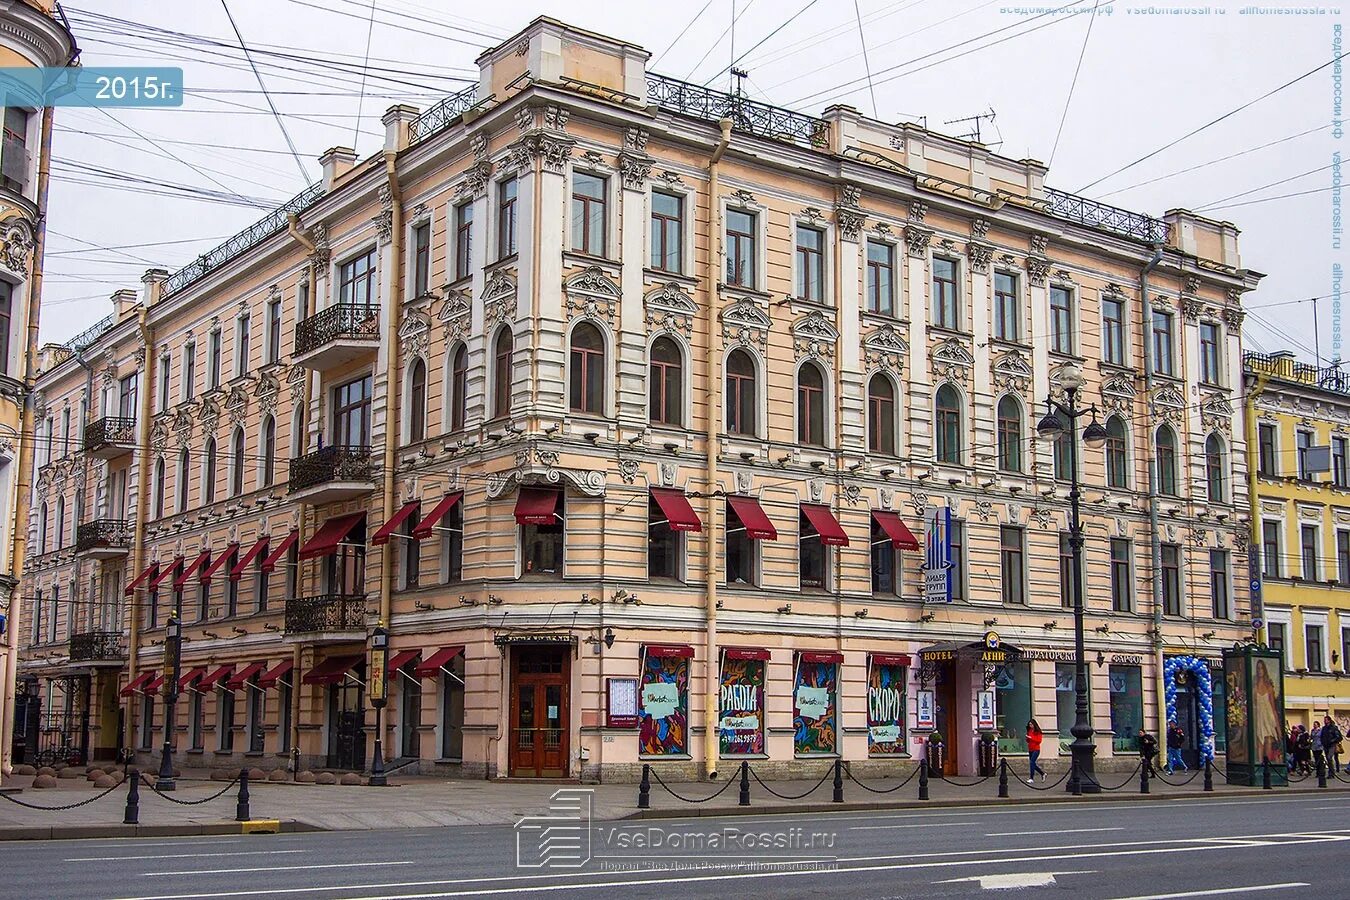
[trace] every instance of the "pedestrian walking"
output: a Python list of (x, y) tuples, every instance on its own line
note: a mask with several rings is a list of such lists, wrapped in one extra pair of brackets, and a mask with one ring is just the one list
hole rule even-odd
[(1319, 767), (1325, 764), (1324, 751), (1324, 747), (1321, 738), (1322, 723), (1315, 718), (1309, 733), (1311, 747), (1312, 765), (1314, 770)]
[(1167, 774), (1172, 774), (1174, 770), (1178, 768), (1183, 771), (1187, 770), (1182, 754), (1182, 749), (1185, 743), (1186, 735), (1183, 729), (1174, 720), (1169, 723), (1166, 737), (1168, 753), (1166, 770)]
[(1138, 734), (1139, 748), (1142, 759), (1142, 763), (1151, 775), (1155, 770), (1153, 761), (1158, 751), (1158, 741), (1154, 736), (1142, 730)]
[(1030, 777), (1033, 782), (1038, 772), (1043, 782), (1047, 774), (1045, 770), (1039, 766), (1039, 762), (1044, 734), (1041, 728), (1035, 719), (1029, 719), (1026, 728), (1026, 739), (1030, 768)]
[(1305, 776), (1311, 773), (1312, 753), (1312, 740), (1309, 731), (1303, 726), (1299, 724), (1295, 744), (1295, 762), (1297, 772)]
[(1339, 727), (1328, 714), (1324, 719), (1320, 735), (1321, 742), (1329, 770), (1334, 774), (1340, 770), (1341, 746), (1343, 735)]

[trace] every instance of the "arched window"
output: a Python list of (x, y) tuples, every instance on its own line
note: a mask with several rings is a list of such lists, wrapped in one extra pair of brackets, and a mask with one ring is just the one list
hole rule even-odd
[(261, 486), (266, 487), (271, 486), (275, 479), (276, 428), (274, 416), (268, 415), (263, 420), (261, 431)]
[(467, 347), (461, 343), (455, 349), (452, 357), (450, 370), (451, 376), (449, 401), (450, 405), (450, 429), (455, 432), (464, 429), (466, 418), (467, 368)]
[(650, 353), (649, 390), (649, 415), (652, 422), (666, 425), (679, 426), (683, 424), (683, 357), (680, 349), (673, 339), (662, 336), (653, 342)]
[(746, 351), (738, 349), (732, 352), (727, 358), (726, 391), (727, 429), (730, 434), (756, 435), (757, 415), (756, 382), (754, 362)]
[(55, 541), (55, 546), (58, 550), (64, 547), (65, 533), (65, 516), (66, 510), (64, 497), (58, 497), (56, 504)]
[(1004, 472), (1019, 473), (1023, 471), (1022, 456), (1022, 408), (1017, 399), (1010, 395), (1006, 395), (998, 402), (997, 413), (997, 459), (998, 469)]
[(503, 328), (498, 334), (494, 344), (493, 412), (494, 418), (503, 418), (510, 414), (511, 402), (513, 355), (513, 335), (509, 329)]
[(937, 392), (935, 400), (935, 455), (938, 462), (960, 465), (962, 455), (962, 446), (960, 396), (956, 389), (950, 384), (944, 384)]
[(571, 338), (570, 361), (570, 409), (575, 412), (601, 414), (604, 410), (604, 377), (605, 364), (604, 339), (597, 327), (584, 321), (574, 329)]
[(165, 507), (165, 496), (166, 464), (163, 457), (159, 457), (156, 462), (155, 469), (155, 489), (153, 509), (153, 517), (156, 519), (164, 517)]
[(238, 496), (244, 492), (245, 477), (245, 436), (243, 428), (236, 428), (232, 436), (231, 444), (230, 481), (230, 488), (231, 496)]
[(870, 451), (891, 454), (895, 454), (896, 444), (895, 396), (894, 383), (886, 376), (879, 373), (872, 376), (868, 386), (868, 445)]
[(1105, 446), (1106, 479), (1108, 487), (1122, 489), (1128, 487), (1128, 465), (1126, 429), (1121, 417), (1113, 416), (1107, 420), (1105, 427), (1107, 435)]
[(824, 377), (819, 366), (812, 362), (807, 362), (798, 370), (797, 389), (797, 435), (799, 443), (820, 446), (824, 445)]
[(189, 501), (190, 463), (190, 454), (188, 448), (184, 447), (180, 453), (177, 475), (177, 507), (176, 512), (181, 513), (187, 510)]
[(1213, 503), (1221, 503), (1225, 501), (1224, 450), (1222, 442), (1218, 435), (1212, 434), (1206, 439), (1205, 450), (1205, 466), (1208, 500)]
[(203, 458), (202, 487), (202, 504), (210, 504), (215, 502), (215, 486), (217, 470), (217, 450), (215, 438), (211, 437), (206, 440)]
[(407, 407), (408, 425), (408, 442), (419, 442), (425, 439), (426, 433), (427, 387), (427, 372), (425, 362), (419, 358), (413, 362), (408, 375), (408, 403)]
[(1155, 448), (1155, 458), (1158, 476), (1158, 489), (1161, 494), (1171, 496), (1178, 496), (1177, 451), (1177, 441), (1175, 433), (1169, 425), (1163, 425), (1156, 431)]

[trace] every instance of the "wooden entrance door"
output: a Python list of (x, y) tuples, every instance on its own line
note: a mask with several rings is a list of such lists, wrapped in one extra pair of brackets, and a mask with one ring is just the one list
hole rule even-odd
[(953, 776), (957, 774), (957, 758), (958, 748), (955, 739), (956, 686), (955, 667), (952, 663), (945, 663), (936, 668), (935, 698), (935, 732), (945, 744), (945, 760), (943, 770), (944, 776)]
[(567, 645), (547, 645), (538, 647), (518, 646), (512, 648), (509, 768), (511, 777), (564, 777), (568, 775), (569, 698), (568, 694), (570, 649)]

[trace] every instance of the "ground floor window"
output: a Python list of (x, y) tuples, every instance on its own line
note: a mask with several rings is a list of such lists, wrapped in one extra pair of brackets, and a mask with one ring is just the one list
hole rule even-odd
[[(1071, 730), (1076, 718), (1076, 665), (1071, 663), (1056, 663), (1055, 668), (1056, 711), (1057, 729), (1061, 743), (1066, 745), (1074, 739)], [(1091, 722), (1091, 699), (1090, 692), (1091, 686), (1089, 677), (1088, 689), (1089, 711), (1089, 722)]]
[(440, 758), (448, 760), (463, 760), (464, 706), (465, 691), (464, 676), (464, 659), (462, 653), (448, 661), (441, 671), (441, 717)]
[(1108, 674), (1111, 722), (1113, 737), (1113, 751), (1117, 753), (1139, 751), (1138, 735), (1143, 729), (1143, 706), (1142, 669), (1137, 666), (1110, 666)]
[(202, 750), (204, 746), (204, 709), (203, 694), (192, 689), (190, 703), (190, 746), (192, 750)]
[(734, 651), (724, 653), (721, 666), (719, 700), (719, 750), (722, 756), (758, 755), (765, 753), (764, 712), (765, 660), (756, 658), (744, 658), (748, 655)]
[(838, 662), (812, 659), (810, 654), (800, 654), (797, 661), (794, 689), (794, 753), (799, 756), (834, 755), (838, 751), (837, 692)]
[(265, 741), (265, 736), (263, 720), (265, 701), (265, 694), (258, 685), (256, 676), (244, 685), (247, 696), (247, 730), (250, 753), (264, 753)]
[(903, 664), (875, 659), (870, 660), (867, 690), (868, 732), (868, 752), (870, 756), (883, 756), (907, 753), (906, 732), (906, 711), (907, 669)]
[(278, 686), (278, 700), (279, 704), (278, 729), (279, 733), (278, 742), (278, 751), (284, 753), (290, 752), (292, 744), (293, 710), (292, 711), (293, 689), (290, 681), (279, 681)]
[(142, 749), (152, 749), (154, 740), (154, 716), (155, 696), (147, 693), (142, 696), (140, 745)]
[(639, 748), (642, 756), (662, 756), (689, 754), (688, 731), (688, 704), (689, 658), (685, 655), (666, 654), (648, 647), (642, 666), (640, 692)]
[(221, 751), (233, 751), (233, 732), (235, 697), (234, 691), (220, 689), (217, 693), (217, 709), (218, 713), (217, 734), (217, 749)]
[(416, 663), (410, 662), (396, 673), (400, 695), (400, 756), (406, 758), (420, 758), (420, 738), (422, 695), (421, 682), (414, 671)]
[(1025, 736), (1027, 723), (1031, 719), (1032, 699), (1030, 662), (1018, 662), (1001, 667), (995, 675), (996, 707), (996, 720), (1000, 753), (1027, 753)]

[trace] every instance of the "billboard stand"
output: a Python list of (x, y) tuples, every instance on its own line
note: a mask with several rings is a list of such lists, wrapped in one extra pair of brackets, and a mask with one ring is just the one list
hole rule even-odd
[(1288, 785), (1288, 772), (1285, 762), (1284, 676), (1281, 653), (1264, 646), (1243, 643), (1223, 651), (1227, 712), (1226, 783), (1256, 787), (1262, 784), (1263, 761), (1268, 760), (1272, 785)]

